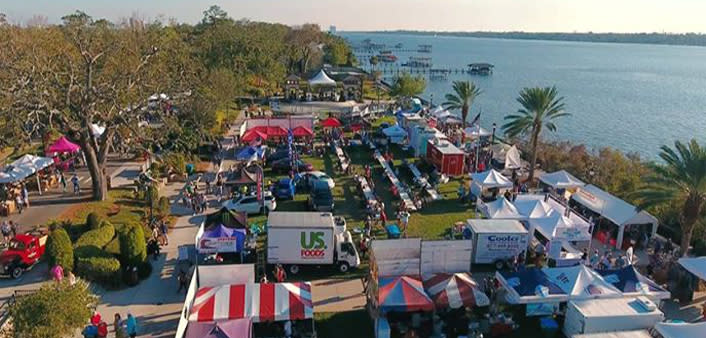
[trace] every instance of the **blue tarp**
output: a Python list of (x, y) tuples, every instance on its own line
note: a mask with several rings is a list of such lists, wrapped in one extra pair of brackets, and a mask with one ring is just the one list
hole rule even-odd
[(616, 269), (596, 270), (605, 280), (613, 285), (624, 293), (642, 292), (642, 290), (638, 288), (638, 283), (647, 286), (650, 292), (667, 292), (664, 289), (648, 278), (642, 275), (636, 270), (634, 266), (630, 265), (620, 269)]
[(264, 148), (262, 147), (257, 147), (249, 146), (244, 148), (236, 155), (236, 159), (239, 160), (244, 161), (257, 160), (263, 158), (264, 154)]
[(521, 297), (526, 296), (535, 296), (537, 287), (542, 286), (547, 287), (549, 295), (565, 295), (565, 292), (558, 286), (550, 281), (544, 273), (539, 269), (534, 268), (516, 272), (503, 271), (499, 272), (505, 279)]

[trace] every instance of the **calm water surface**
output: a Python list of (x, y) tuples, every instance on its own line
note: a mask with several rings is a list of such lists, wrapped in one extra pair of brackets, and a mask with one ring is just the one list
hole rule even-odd
[(374, 42), (393, 46), (398, 43), (409, 49), (416, 49), (418, 44), (432, 44), (432, 54), (419, 54), (415, 52), (394, 52), (399, 58), (398, 65), (407, 60), (410, 55), (432, 56), (433, 67), (461, 68), (472, 62), (487, 62), (495, 65), (494, 74), (486, 77), (463, 74), (452, 74), (447, 81), (429, 81), (424, 97), (440, 104), (445, 93), (451, 92), (451, 80), (468, 78), (481, 87), (483, 93), (475, 103), (470, 118), (482, 109), (481, 125), (489, 129), (493, 123), (502, 124), (503, 116), (518, 109), (515, 99), (523, 87), (556, 85), (561, 95), (565, 96), (566, 110), (573, 115), (559, 122), (557, 133), (545, 137), (570, 140), (594, 147), (610, 146), (624, 151), (640, 153), (643, 157), (655, 159), (660, 145), (693, 138), (706, 142), (706, 47), (568, 42), (492, 39), (457, 37), (437, 37), (399, 34), (341, 33), (354, 45), (369, 37)]

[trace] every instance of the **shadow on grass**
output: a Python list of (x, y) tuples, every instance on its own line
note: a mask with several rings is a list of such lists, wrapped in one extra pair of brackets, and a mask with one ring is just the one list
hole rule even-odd
[(369, 315), (364, 309), (354, 311), (334, 313), (316, 313), (315, 315), (317, 336), (322, 337), (352, 338), (365, 337), (373, 337), (373, 324)]

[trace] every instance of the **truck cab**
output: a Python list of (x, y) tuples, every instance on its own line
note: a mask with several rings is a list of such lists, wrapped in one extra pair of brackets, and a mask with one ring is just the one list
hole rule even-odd
[(44, 253), (46, 244), (47, 234), (29, 234), (20, 234), (16, 236), (10, 241), (8, 249), (0, 254), (0, 266), (1, 264), (0, 274), (9, 276), (15, 279), (20, 277), (26, 270), (34, 266), (40, 259)]
[(356, 267), (360, 265), (360, 258), (350, 232), (346, 231), (336, 235), (336, 245), (335, 258), (339, 271), (345, 273), (352, 267)]

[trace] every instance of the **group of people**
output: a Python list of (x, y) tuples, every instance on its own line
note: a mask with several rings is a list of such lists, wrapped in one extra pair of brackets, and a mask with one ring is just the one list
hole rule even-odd
[[(113, 328), (115, 338), (124, 338), (128, 337), (133, 338), (137, 336), (137, 320), (129, 311), (126, 319), (122, 319), (122, 316), (118, 313), (114, 314)], [(108, 325), (103, 319), (101, 314), (96, 310), (90, 319), (90, 324), (85, 327), (82, 332), (84, 338), (103, 338), (108, 337), (109, 330)]]
[(4, 243), (7, 244), (11, 241), (10, 240), (16, 236), (17, 232), (18, 224), (11, 220), (9, 222), (7, 221), (3, 221), (1, 226), (0, 224), (0, 231), (2, 234)]
[(198, 191), (198, 186), (196, 181), (191, 181), (186, 184), (183, 192), (182, 199), (184, 205), (191, 208), (194, 216), (203, 213), (207, 208), (207, 200), (205, 194)]
[[(284, 268), (281, 264), (277, 264), (274, 269), (273, 273), (274, 281), (278, 283), (282, 283), (286, 281), (287, 277), (287, 276), (286, 272)], [(267, 277), (267, 273), (263, 272), (259, 282), (262, 283), (269, 283), (269, 279)]]

